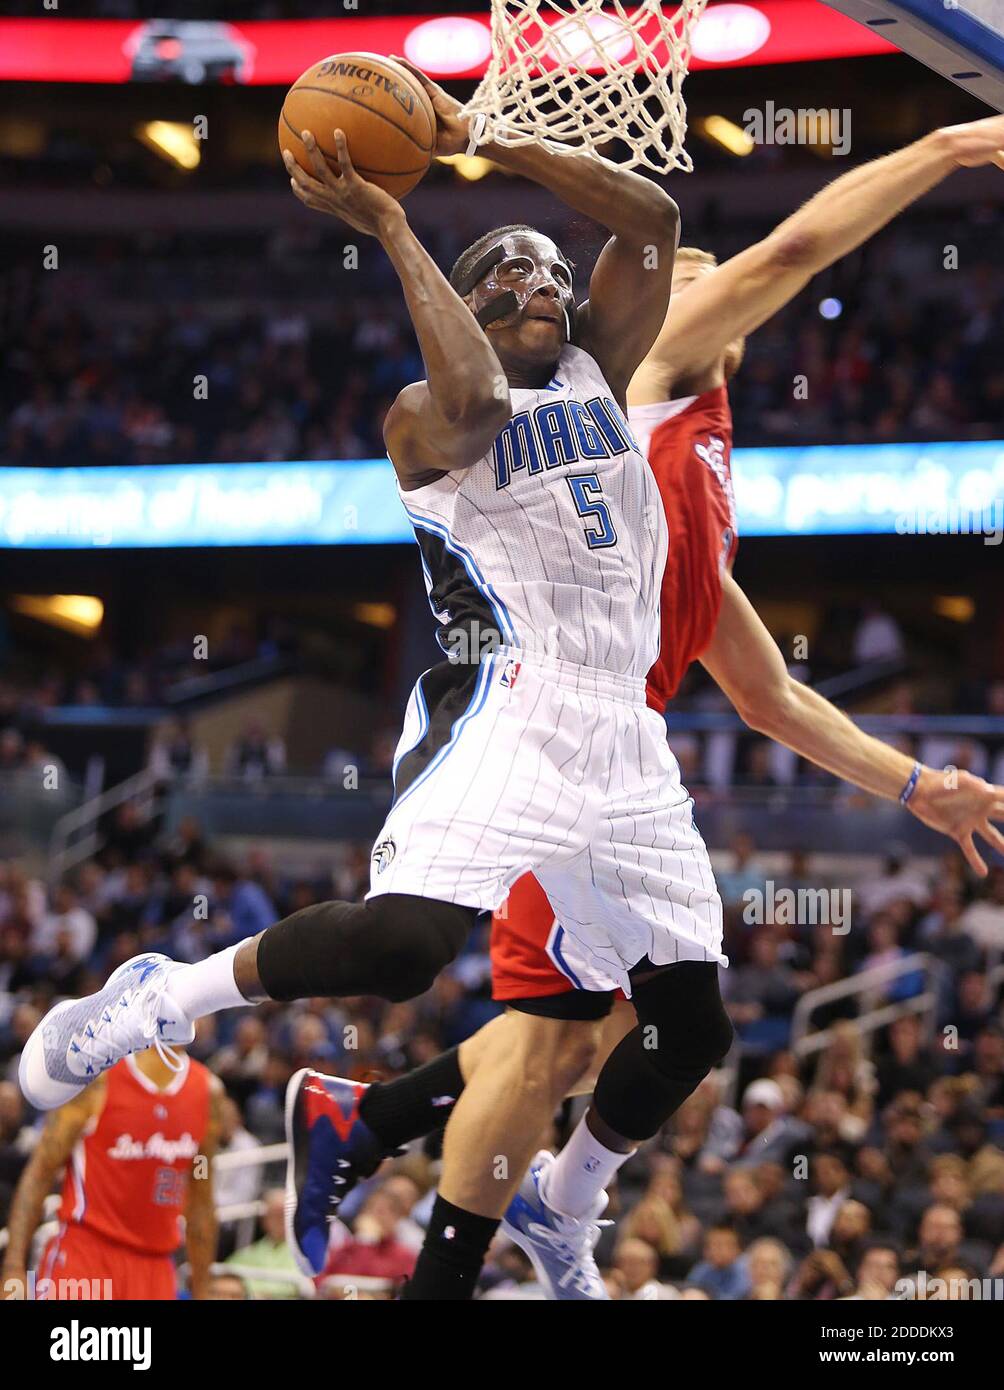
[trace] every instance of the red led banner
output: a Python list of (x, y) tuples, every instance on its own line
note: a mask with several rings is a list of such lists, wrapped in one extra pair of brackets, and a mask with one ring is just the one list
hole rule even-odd
[[(490, 30), (485, 15), (361, 18), (355, 16), (317, 21), (264, 21), (235, 24), (212, 21), (147, 21), (79, 20), (56, 17), (0, 21), (0, 80), (107, 83), (183, 81), (288, 85), (308, 66), (330, 53), (361, 50), (381, 54), (402, 53), (434, 77), (478, 78), (483, 74), (490, 51)], [(694, 33), (692, 70), (837, 58), (897, 51), (874, 32), (813, 0), (746, 0), (710, 6)]]

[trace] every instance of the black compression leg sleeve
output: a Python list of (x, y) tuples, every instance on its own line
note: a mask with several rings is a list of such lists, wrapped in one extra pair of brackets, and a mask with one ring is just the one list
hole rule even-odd
[(257, 967), (262, 986), (272, 1000), (286, 1001), (317, 996), (375, 995), (394, 1002), (412, 999), (429, 989), (439, 972), (456, 957), (463, 947), (478, 912), (472, 908), (404, 894), (384, 894), (360, 903), (327, 902), (302, 909), (264, 931), (258, 946)]
[(634, 987), (633, 1001), (640, 1025), (622, 1039), (602, 1067), (594, 1091), (593, 1106), (598, 1117), (617, 1134), (628, 1140), (641, 1141), (652, 1138), (728, 1051), (734, 1034), (720, 996), (717, 966), (700, 962), (684, 962), (667, 968)]

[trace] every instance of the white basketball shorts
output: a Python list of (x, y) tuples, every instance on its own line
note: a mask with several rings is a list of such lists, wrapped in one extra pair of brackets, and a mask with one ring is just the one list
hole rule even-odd
[(575, 960), (577, 977), (590, 989), (630, 988), (626, 972), (645, 956), (656, 965), (691, 960), (728, 964), (722, 953), (722, 908), (704, 842), (694, 824), (690, 799), (667, 741), (664, 719), (646, 705), (644, 680), (546, 658), (525, 661), (504, 648), (473, 666), (443, 662), (420, 677), (411, 697), (395, 759), (395, 801), (372, 853), (370, 897), (394, 891), (492, 911), (523, 872), (535, 872), (565, 933), (563, 950)]

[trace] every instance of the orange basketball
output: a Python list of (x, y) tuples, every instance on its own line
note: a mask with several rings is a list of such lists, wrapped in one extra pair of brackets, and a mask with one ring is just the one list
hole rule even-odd
[(282, 151), (289, 150), (307, 173), (313, 170), (299, 134), (309, 129), (330, 165), (338, 170), (333, 130), (344, 130), (352, 163), (358, 173), (400, 200), (414, 187), (428, 170), (436, 144), (436, 118), (430, 99), (418, 80), (405, 68), (386, 57), (367, 53), (334, 54), (306, 70), (287, 93), (279, 120), (279, 144)]

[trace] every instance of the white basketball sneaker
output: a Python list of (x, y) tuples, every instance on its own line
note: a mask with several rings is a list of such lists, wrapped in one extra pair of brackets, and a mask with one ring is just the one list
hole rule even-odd
[(20, 1056), (19, 1085), (30, 1105), (39, 1110), (51, 1110), (75, 1097), (96, 1077), (126, 1055), (154, 1046), (168, 1067), (176, 1071), (183, 1065), (167, 1044), (187, 1045), (194, 1039), (194, 1026), (166, 991), (171, 973), (182, 967), (163, 955), (149, 953), (131, 958), (114, 972), (102, 990), (80, 999), (65, 1001), (54, 1006), (31, 1034)]
[(541, 1178), (555, 1159), (548, 1151), (541, 1151), (535, 1156), (518, 1192), (511, 1202), (502, 1220), (502, 1231), (529, 1256), (548, 1299), (560, 1301), (603, 1301), (610, 1299), (595, 1260), (594, 1252), (602, 1227), (613, 1223), (598, 1219), (607, 1206), (608, 1198), (605, 1192), (600, 1194), (592, 1212), (582, 1220), (562, 1216), (548, 1206), (541, 1193)]

